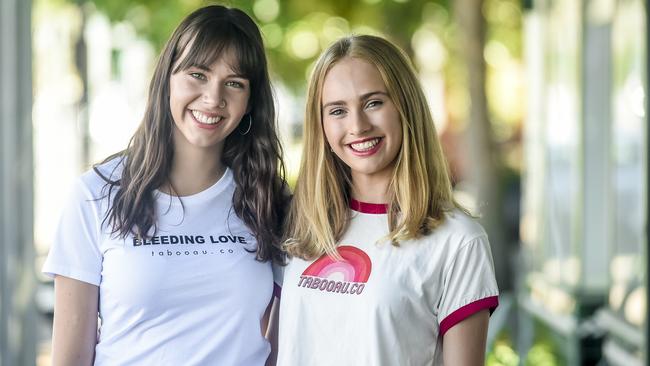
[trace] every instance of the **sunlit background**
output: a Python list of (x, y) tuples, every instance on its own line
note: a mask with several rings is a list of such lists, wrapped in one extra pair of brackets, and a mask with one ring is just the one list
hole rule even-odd
[[(502, 296), (490, 324), (487, 352), (487, 365), (648, 365), (647, 274), (648, 131), (647, 126), (647, 0), (361, 0), (249, 0), (224, 3), (244, 10), (260, 24), (269, 58), (289, 179), (293, 183), (300, 160), (306, 80), (317, 55), (334, 40), (351, 33), (384, 35), (405, 49), (416, 66), (450, 164), (457, 198), (478, 213), (489, 234)], [(149, 82), (159, 50), (181, 19), (206, 1), (88, 0), (0, 0), (0, 107), (0, 127), (3, 156), (0, 165), (2, 217), (0, 251), (0, 365), (49, 365), (53, 291), (52, 282), (39, 273), (73, 180), (93, 164), (125, 147), (142, 118)], [(16, 86), (32, 97), (21, 99)]]

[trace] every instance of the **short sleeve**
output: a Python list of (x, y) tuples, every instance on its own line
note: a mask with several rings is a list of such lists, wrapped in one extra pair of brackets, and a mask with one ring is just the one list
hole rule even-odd
[(53, 241), (46, 260), (42, 269), (43, 273), (52, 277), (59, 275), (71, 278), (99, 286), (101, 278), (102, 262), (102, 256), (99, 246), (99, 230), (101, 222), (100, 216), (98, 211), (99, 201), (95, 200), (85, 183), (79, 178), (64, 209)]
[(438, 311), (440, 322), (440, 335), (444, 335), (444, 333), (458, 323), (475, 313), (489, 308), (491, 314), (498, 305), (498, 287), (496, 281), (492, 257), (487, 237), (482, 235), (462, 245), (458, 250), (446, 271), (443, 283), (444, 287)]
[(284, 270), (286, 266), (274, 262), (272, 265), (273, 272), (274, 284), (273, 295), (278, 298), (282, 297), (281, 296), (282, 285), (283, 285)]

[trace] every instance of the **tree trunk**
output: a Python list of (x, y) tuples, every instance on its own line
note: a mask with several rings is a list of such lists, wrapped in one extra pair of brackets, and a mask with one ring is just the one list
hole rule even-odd
[(480, 220), (489, 235), (498, 284), (501, 290), (511, 290), (512, 284), (509, 267), (509, 243), (505, 243), (504, 225), (500, 184), (500, 171), (495, 147), (493, 141), (485, 88), (486, 80), (486, 66), (483, 54), (485, 46), (485, 20), (482, 13), (484, 0), (455, 0), (453, 4), (454, 15), (459, 33), (458, 52), (465, 64), (467, 72), (467, 79), (471, 103), (465, 137), (465, 145), (467, 168), (466, 183), (471, 189), (471, 193), (476, 200), (478, 212), (481, 216)]

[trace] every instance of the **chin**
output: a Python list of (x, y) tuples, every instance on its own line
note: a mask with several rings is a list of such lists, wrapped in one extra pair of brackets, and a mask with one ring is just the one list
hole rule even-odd
[(357, 168), (351, 167), (351, 171), (354, 173), (368, 175), (372, 175), (380, 172), (382, 170), (372, 167), (359, 167)]
[(189, 141), (189, 142), (192, 147), (199, 148), (208, 149), (206, 148), (211, 148), (217, 145), (217, 142), (201, 140), (195, 140), (193, 141)]

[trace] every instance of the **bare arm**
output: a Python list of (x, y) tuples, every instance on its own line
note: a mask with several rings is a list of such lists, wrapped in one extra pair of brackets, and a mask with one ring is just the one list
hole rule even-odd
[(268, 321), (265, 335), (271, 344), (271, 352), (268, 359), (267, 358), (266, 366), (272, 366), (276, 365), (277, 360), (278, 346), (278, 323), (280, 299), (274, 296), (267, 310), (268, 314)]
[(483, 310), (474, 314), (455, 325), (446, 332), (443, 339), (443, 359), (445, 365), (472, 366), (484, 365), (485, 361), (485, 352), (489, 315), (488, 310)]
[(63, 276), (56, 276), (54, 281), (55, 285), (55, 300), (52, 351), (52, 366), (92, 365), (94, 360), (94, 352), (97, 339), (99, 287)]

